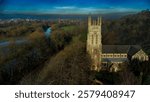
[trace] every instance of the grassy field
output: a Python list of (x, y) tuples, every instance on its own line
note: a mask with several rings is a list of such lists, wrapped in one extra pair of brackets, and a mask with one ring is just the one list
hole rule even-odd
[(65, 26), (61, 28), (66, 31), (71, 31), (76, 29), (76, 26), (74, 25), (70, 26)]

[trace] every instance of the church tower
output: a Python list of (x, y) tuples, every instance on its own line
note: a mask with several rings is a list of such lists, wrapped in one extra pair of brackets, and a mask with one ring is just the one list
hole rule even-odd
[(87, 51), (89, 54), (92, 60), (92, 63), (91, 70), (98, 71), (100, 71), (101, 67), (101, 62), (102, 46), (102, 42), (101, 38), (102, 40), (101, 31), (101, 23), (102, 25), (101, 17), (98, 17), (97, 20), (92, 20), (92, 18), (90, 17), (88, 17), (88, 28), (87, 43)]

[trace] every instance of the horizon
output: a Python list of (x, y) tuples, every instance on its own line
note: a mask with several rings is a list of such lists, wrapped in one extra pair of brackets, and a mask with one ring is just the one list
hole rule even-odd
[(71, 0), (73, 1), (67, 0), (42, 0), (44, 1), (38, 0), (16, 0), (0, 0), (0, 13), (9, 14), (14, 14), (12, 13), (21, 14), (68, 14), (90, 14), (102, 14), (121, 13), (127, 13), (129, 12), (136, 13), (146, 9), (150, 9), (150, 1), (148, 0), (128, 0), (124, 1), (120, 0), (106, 0), (108, 1), (102, 0), (92, 0), (94, 1), (86, 0), (88, 1), (80, 0)]
[(5, 14), (12, 15), (10, 14), (15, 15), (13, 14), (20, 15), (38, 15), (36, 16), (40, 15), (38, 16), (42, 15), (40, 16), (44, 15), (42, 16), (47, 15), (94, 15), (92, 16), (97, 15), (109, 15), (122, 14), (128, 15), (129, 14), (136, 14), (143, 11), (148, 9), (144, 9), (144, 10), (142, 10), (135, 12), (131, 11), (127, 12), (117, 12), (103, 13), (90, 13), (92, 12), (86, 13), (42, 13), (38, 12), (40, 13), (36, 13), (32, 12), (34, 13), (30, 12), (0, 12), (0, 14)]

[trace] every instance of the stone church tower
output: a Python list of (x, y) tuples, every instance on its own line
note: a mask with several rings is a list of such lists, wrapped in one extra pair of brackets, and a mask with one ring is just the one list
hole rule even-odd
[(101, 31), (101, 23), (102, 25), (101, 17), (97, 17), (99, 18), (96, 20), (92, 20), (92, 19), (90, 16), (88, 19), (88, 28), (87, 43), (87, 51), (91, 57), (92, 61), (92, 63), (91, 70), (100, 71), (101, 67), (101, 62), (102, 46), (102, 42), (101, 38), (102, 40)]

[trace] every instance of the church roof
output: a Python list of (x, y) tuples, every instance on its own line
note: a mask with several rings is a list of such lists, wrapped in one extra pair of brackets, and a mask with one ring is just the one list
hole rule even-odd
[(129, 45), (102, 45), (102, 53), (127, 53), (128, 49), (129, 49)]
[(138, 51), (142, 49), (141, 46), (135, 45), (133, 46), (131, 46), (128, 52), (128, 55), (131, 56), (138, 52)]
[(102, 45), (102, 53), (128, 53), (128, 55), (133, 55), (141, 49), (141, 46), (137, 45)]

